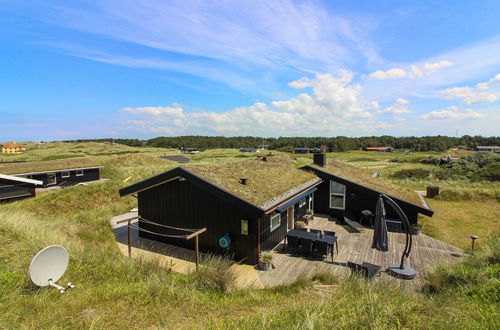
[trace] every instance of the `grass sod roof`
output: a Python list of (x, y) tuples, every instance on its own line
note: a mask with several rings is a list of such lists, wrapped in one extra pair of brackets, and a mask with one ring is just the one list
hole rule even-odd
[[(287, 197), (287, 193), (295, 188), (304, 185), (306, 189), (308, 181), (312, 184), (318, 180), (317, 176), (312, 173), (296, 168), (296, 161), (290, 157), (285, 155), (274, 155), (267, 157), (267, 162), (257, 158), (248, 159), (240, 161), (201, 165), (184, 166), (185, 169), (206, 180), (255, 205), (259, 206), (266, 209), (269, 203), (280, 202), (279, 197), (283, 195), (283, 199)], [(244, 185), (238, 182), (242, 178), (246, 178), (248, 182)]]
[(415, 191), (408, 190), (387, 181), (380, 177), (376, 178), (373, 177), (373, 171), (353, 166), (341, 161), (328, 158), (327, 163), (323, 168), (315, 164), (310, 164), (310, 166), (361, 185), (366, 187), (414, 204), (421, 207), (428, 208), (423, 205), (421, 199)]
[(68, 159), (48, 161), (30, 162), (16, 163), (0, 164), (0, 173), (5, 174), (13, 174), (32, 173), (50, 171), (54, 171), (68, 169), (78, 168), (95, 167), (99, 166), (95, 161), (85, 158), (71, 158), (73, 159)]

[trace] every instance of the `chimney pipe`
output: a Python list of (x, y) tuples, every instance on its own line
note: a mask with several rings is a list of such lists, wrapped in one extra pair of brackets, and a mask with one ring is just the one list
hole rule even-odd
[(247, 178), (240, 178), (239, 183), (245, 185), (247, 184)]
[(324, 167), (326, 164), (326, 154), (324, 153), (315, 153), (313, 156), (313, 163), (319, 166)]

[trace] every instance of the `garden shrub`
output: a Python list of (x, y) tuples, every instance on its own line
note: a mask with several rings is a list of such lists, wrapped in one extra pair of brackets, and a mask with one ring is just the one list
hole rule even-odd
[(431, 174), (431, 170), (422, 168), (412, 168), (408, 169), (402, 169), (392, 174), (393, 177), (401, 179), (423, 179), (427, 178)]

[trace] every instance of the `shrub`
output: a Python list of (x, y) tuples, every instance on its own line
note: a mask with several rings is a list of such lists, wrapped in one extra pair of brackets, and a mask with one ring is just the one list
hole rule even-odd
[(431, 170), (427, 169), (419, 168), (413, 168), (411, 169), (402, 169), (392, 174), (393, 177), (401, 179), (423, 179), (427, 178), (431, 174)]
[(231, 291), (235, 288), (236, 280), (236, 275), (231, 267), (234, 263), (232, 260), (223, 256), (208, 254), (203, 257), (201, 261), (202, 267), (194, 274), (195, 280), (201, 287), (209, 289), (211, 288), (225, 292)]
[(260, 260), (263, 262), (272, 262), (273, 258), (273, 256), (271, 252), (269, 251), (263, 251), (260, 256)]
[(455, 160), (449, 163), (442, 166), (442, 168), (446, 169), (450, 172), (456, 175), (458, 175), (470, 178), (479, 168), (479, 165), (464, 158), (465, 159), (461, 159)]
[(426, 158), (424, 158), (420, 160), (420, 163), (425, 164), (435, 165), (439, 165), (440, 164), (440, 160), (439, 157), (429, 156)]
[(474, 175), (474, 179), (479, 180), (496, 181), (500, 181), (500, 162), (495, 162), (497, 163), (491, 163), (489, 164), (484, 168), (480, 170)]

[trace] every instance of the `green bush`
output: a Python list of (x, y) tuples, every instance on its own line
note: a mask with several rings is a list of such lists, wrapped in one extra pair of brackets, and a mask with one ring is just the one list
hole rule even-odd
[(282, 152), (293, 153), (294, 151), (294, 147), (290, 145), (282, 147), (275, 149), (278, 151)]
[(402, 169), (392, 174), (393, 178), (404, 179), (424, 179), (429, 177), (431, 173), (431, 170), (422, 168), (412, 168), (408, 169)]
[(477, 180), (498, 181), (500, 181), (500, 162), (495, 162), (497, 163), (491, 163), (489, 164), (485, 167), (477, 172), (474, 177)]
[(234, 290), (236, 283), (236, 275), (231, 266), (235, 263), (231, 260), (222, 256), (212, 254), (208, 254), (203, 257), (201, 261), (201, 266), (199, 270), (193, 274), (196, 283), (201, 287), (207, 289), (214, 289), (223, 292), (228, 292)]
[(425, 164), (435, 165), (439, 165), (440, 164), (440, 160), (439, 157), (429, 156), (426, 158), (424, 158), (420, 160), (420, 163)]

